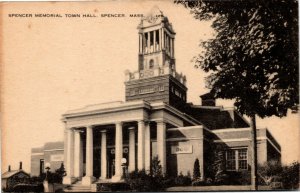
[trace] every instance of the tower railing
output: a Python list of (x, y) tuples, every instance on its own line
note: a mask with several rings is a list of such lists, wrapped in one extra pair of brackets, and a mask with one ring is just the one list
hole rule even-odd
[(165, 66), (161, 67), (162, 66), (158, 66), (151, 69), (146, 69), (138, 71), (132, 72), (128, 71), (130, 70), (125, 71), (125, 74), (126, 82), (142, 79), (159, 76), (170, 75), (186, 86), (186, 76), (181, 73), (177, 73), (175, 69), (173, 69), (169, 66)]

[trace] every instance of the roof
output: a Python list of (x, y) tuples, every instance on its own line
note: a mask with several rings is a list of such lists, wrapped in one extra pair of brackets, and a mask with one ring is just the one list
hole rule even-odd
[(42, 153), (46, 150), (52, 150), (63, 149), (64, 147), (64, 143), (63, 141), (59, 141), (57, 142), (48, 142), (44, 144), (44, 146), (36, 148), (32, 148), (31, 151), (31, 153)]
[(25, 173), (24, 174), (29, 176), (29, 174), (28, 174), (22, 170), (10, 170), (12, 171), (8, 171), (2, 174), (1, 178), (4, 179), (9, 178), (17, 174), (23, 172), (21, 173)]
[(245, 120), (241, 118), (237, 112), (233, 109), (229, 110), (222, 107), (214, 106), (204, 106), (190, 105), (190, 108), (188, 113), (193, 117), (201, 122), (205, 126), (209, 129), (220, 129), (236, 127), (235, 128), (245, 127), (249, 127), (249, 125)]
[(64, 147), (64, 142), (60, 141), (58, 142), (49, 142), (44, 145), (44, 150), (61, 149), (65, 148)]
[(39, 147), (37, 148), (33, 148), (31, 149), (31, 153), (39, 153), (43, 152), (44, 148), (43, 147)]
[(151, 108), (150, 105), (151, 104), (146, 101), (142, 100), (137, 100), (139, 101), (127, 101), (125, 102), (121, 101), (105, 103), (90, 105), (80, 109), (70, 110), (63, 114), (63, 118), (68, 118), (82, 116), (93, 115), (97, 114), (117, 112), (130, 110), (133, 109), (145, 108), (149, 109)]

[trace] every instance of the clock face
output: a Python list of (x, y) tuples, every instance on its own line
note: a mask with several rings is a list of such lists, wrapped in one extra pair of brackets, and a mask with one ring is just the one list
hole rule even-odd
[(150, 15), (149, 17), (148, 15), (147, 21), (150, 23), (155, 23), (157, 19), (157, 17), (152, 15)]

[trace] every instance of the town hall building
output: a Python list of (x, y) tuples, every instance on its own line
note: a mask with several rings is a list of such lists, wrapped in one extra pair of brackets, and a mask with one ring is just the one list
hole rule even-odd
[[(250, 125), (235, 109), (225, 109), (221, 106), (217, 106), (214, 97), (209, 93), (200, 96), (202, 104), (196, 105), (187, 102), (186, 76), (176, 71), (176, 61), (174, 53), (175, 45), (175, 32), (167, 17), (159, 12), (151, 16), (142, 18), (138, 28), (139, 45), (138, 50), (138, 70), (134, 72), (126, 71), (125, 76), (125, 101), (111, 102), (86, 106), (82, 108), (69, 111), (62, 115), (62, 120), (65, 124), (64, 135), (64, 145), (63, 152), (66, 175), (63, 180), (63, 184), (71, 184), (79, 180), (84, 185), (89, 185), (97, 181), (108, 180), (115, 182), (122, 180), (124, 165), (131, 172), (137, 170), (143, 170), (150, 171), (152, 159), (157, 156), (162, 167), (162, 174), (170, 176), (176, 176), (180, 173), (186, 174), (193, 171), (194, 160), (199, 159), (201, 179), (204, 179), (206, 174), (206, 165), (211, 151), (215, 144), (222, 144), (226, 151), (226, 169), (236, 171), (244, 170), (250, 172), (251, 148)], [(258, 162), (263, 163), (272, 159), (280, 160), (281, 152), (280, 146), (267, 129), (258, 129), (257, 134)]]

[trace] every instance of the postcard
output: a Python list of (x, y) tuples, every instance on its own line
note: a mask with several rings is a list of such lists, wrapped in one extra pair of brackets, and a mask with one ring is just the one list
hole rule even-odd
[(290, 190), (299, 188), (299, 114), (298, 63), (298, 33), (296, 25), (298, 17), (295, 13), (299, 7), (285, 1), (271, 5), (260, 4), (254, 9), (252, 4), (230, 1), (152, 1), (43, 2), (1, 2), (1, 10), (1, 148), (2, 191), (79, 191), (205, 191)]

